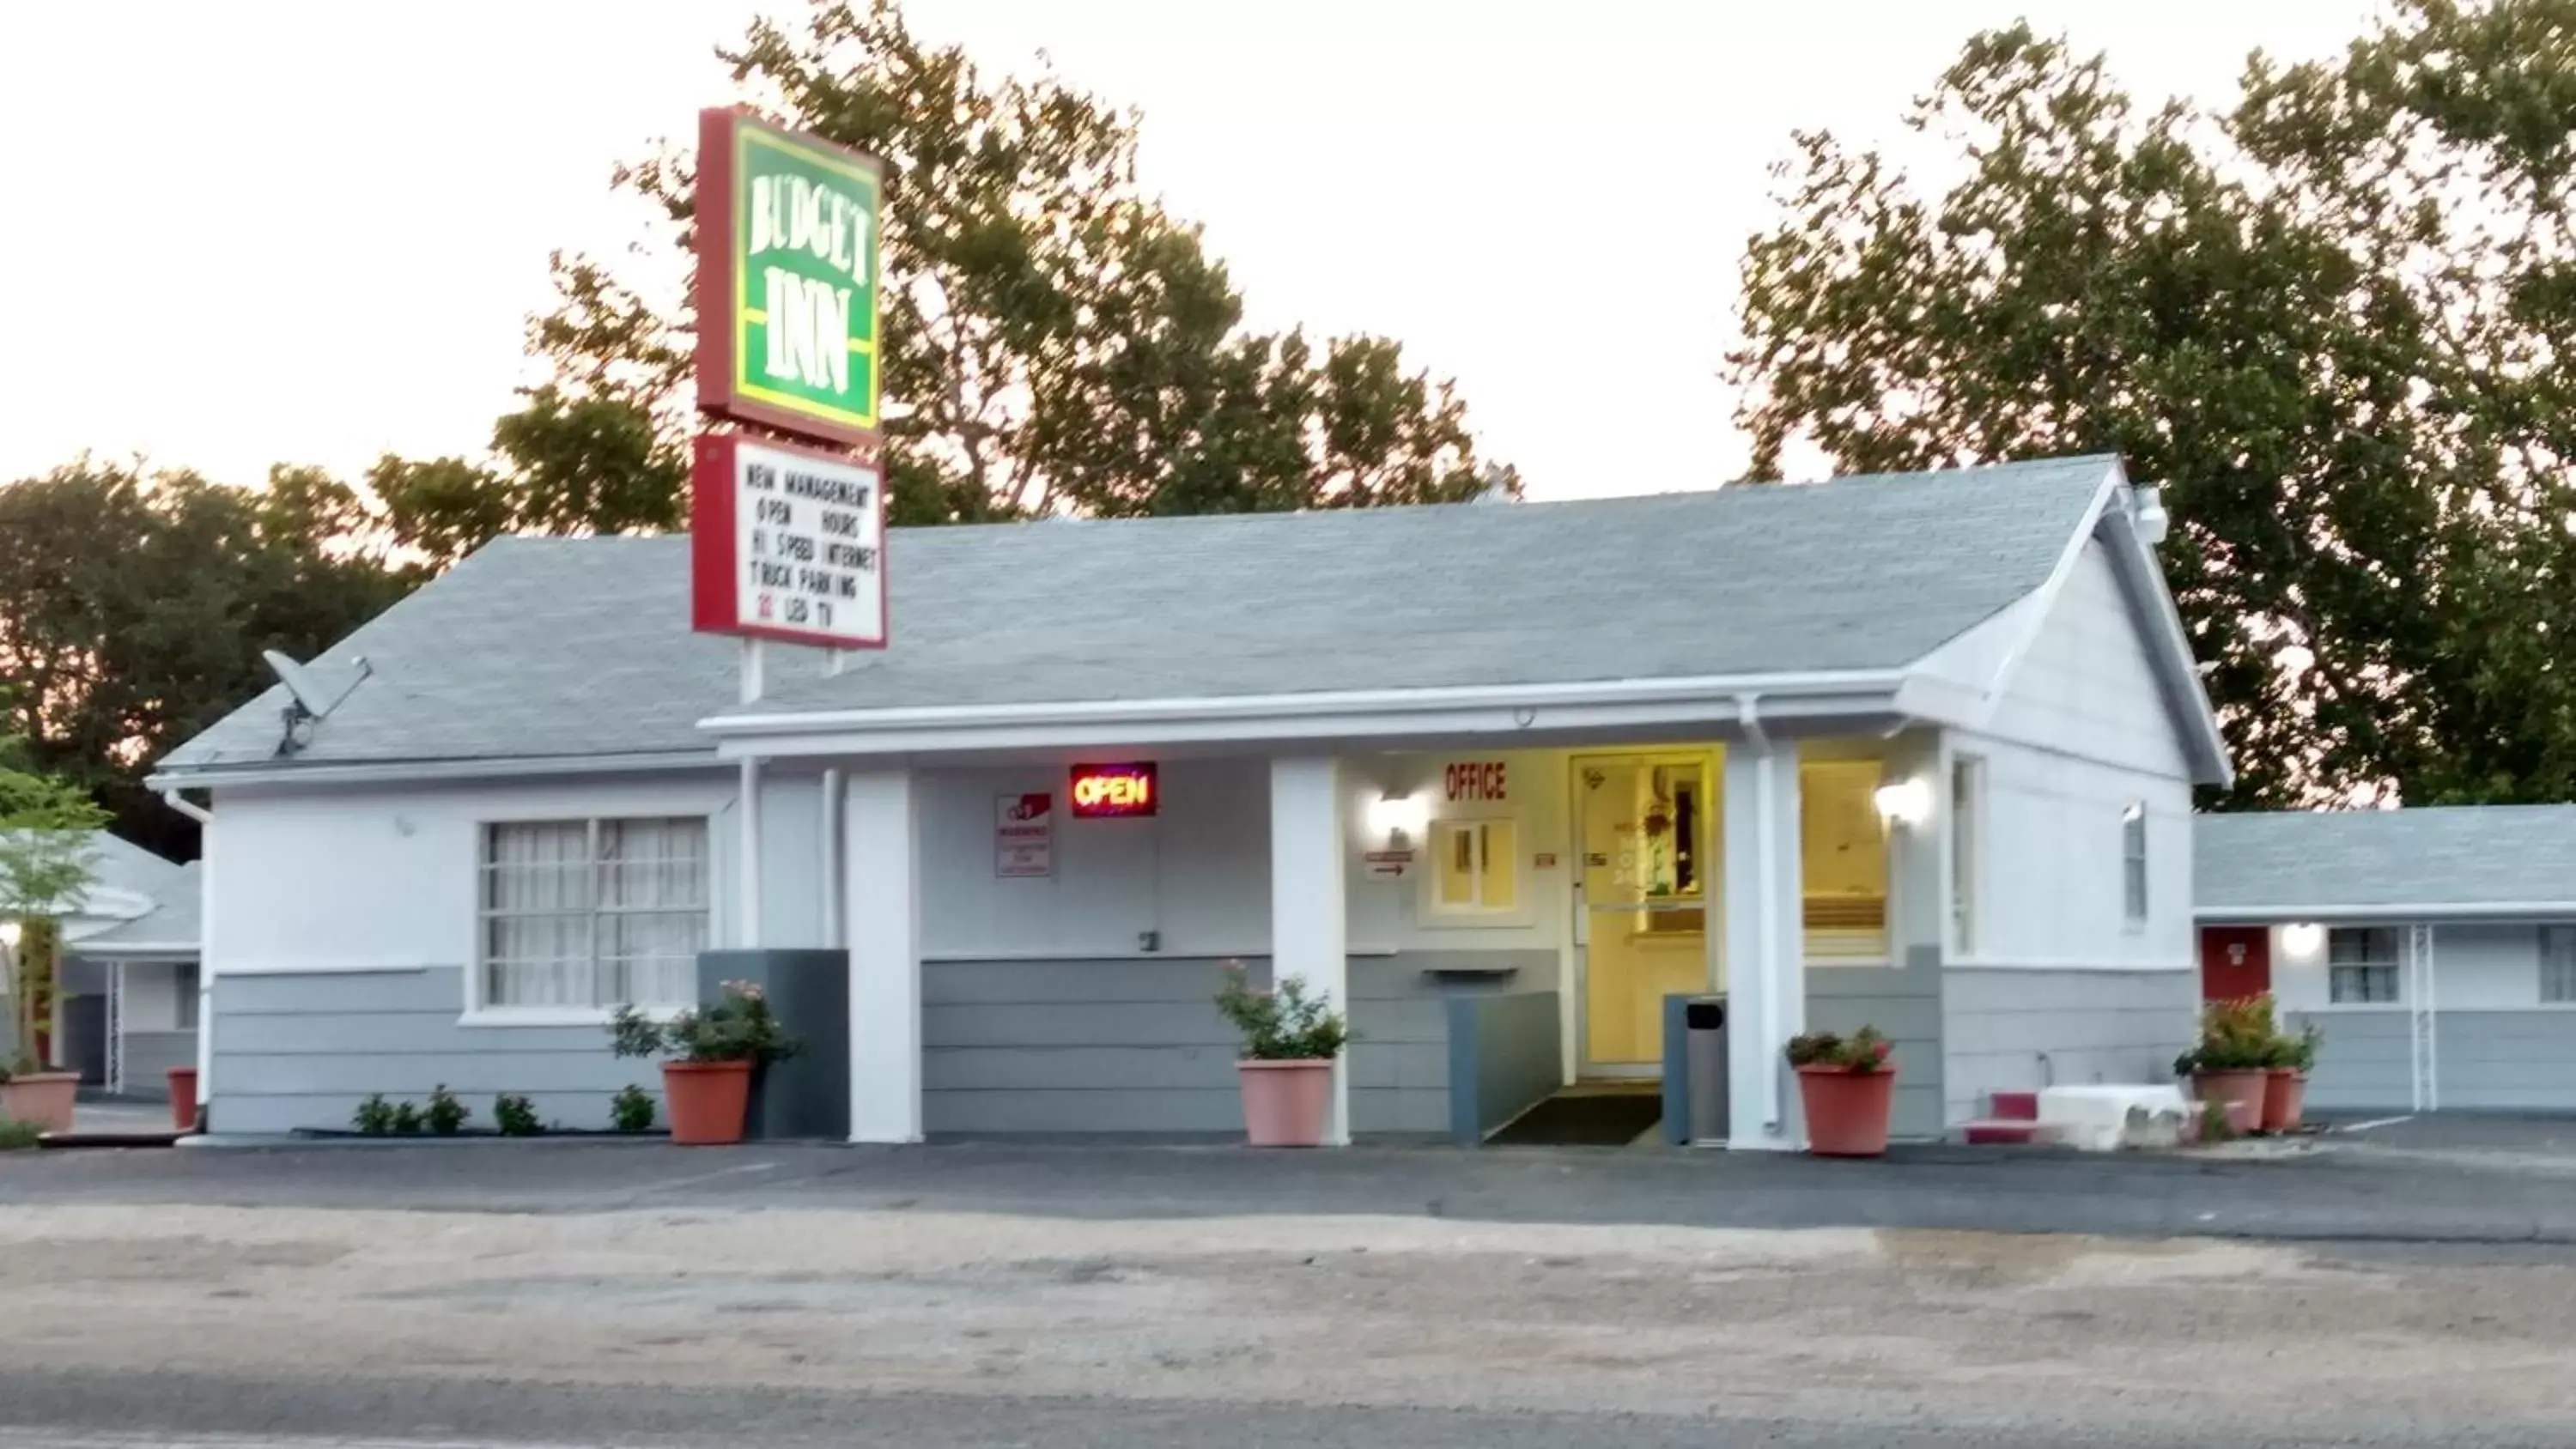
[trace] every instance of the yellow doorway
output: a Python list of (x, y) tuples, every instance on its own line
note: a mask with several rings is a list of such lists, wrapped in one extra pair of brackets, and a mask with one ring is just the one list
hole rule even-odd
[(1649, 1077), (1661, 1074), (1663, 999), (1667, 994), (1704, 992), (1711, 988), (1707, 932), (1718, 924), (1721, 878), (1718, 779), (1712, 750), (1575, 755), (1571, 763), (1578, 874), (1575, 933), (1580, 962), (1581, 1070), (1590, 1077)]

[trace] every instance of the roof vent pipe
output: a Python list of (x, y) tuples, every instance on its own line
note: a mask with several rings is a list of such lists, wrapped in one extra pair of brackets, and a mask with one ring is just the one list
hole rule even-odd
[(2160, 484), (2144, 484), (2132, 488), (2130, 499), (2130, 510), (2140, 536), (2151, 548), (2164, 542), (2170, 530), (2170, 517), (2162, 501)]

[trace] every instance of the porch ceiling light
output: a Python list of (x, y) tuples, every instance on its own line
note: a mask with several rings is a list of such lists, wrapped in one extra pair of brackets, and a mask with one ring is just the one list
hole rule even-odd
[(22, 928), (19, 922), (15, 920), (0, 921), (0, 948), (14, 949), (19, 943), (22, 935)]
[(1879, 813), (1887, 820), (1902, 825), (1916, 825), (1929, 817), (1932, 806), (1932, 793), (1928, 784), (1920, 778), (1910, 778), (1882, 784), (1875, 792), (1874, 802)]
[(1429, 807), (1427, 801), (1415, 795), (1387, 793), (1369, 804), (1368, 825), (1372, 834), (1392, 840), (1420, 835), (1428, 827)]
[(2315, 923), (2295, 923), (2283, 927), (2281, 942), (2285, 955), (2298, 959), (2312, 959), (2324, 947), (2326, 934), (2323, 926)]

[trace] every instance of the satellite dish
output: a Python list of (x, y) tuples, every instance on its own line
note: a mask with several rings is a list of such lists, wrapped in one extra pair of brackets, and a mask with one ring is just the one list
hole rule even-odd
[(289, 691), (292, 701), (284, 712), (285, 733), (279, 747), (279, 754), (290, 754), (310, 740), (310, 725), (325, 717), (373, 672), (365, 657), (357, 658), (351, 679), (334, 693), (311, 670), (279, 651), (264, 650), (261, 658)]

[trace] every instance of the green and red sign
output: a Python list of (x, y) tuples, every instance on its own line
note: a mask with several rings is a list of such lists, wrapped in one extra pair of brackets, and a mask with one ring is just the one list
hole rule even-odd
[(857, 446), (875, 442), (879, 419), (879, 242), (883, 187), (881, 170), (872, 158), (806, 134), (780, 129), (742, 112), (718, 109), (701, 112), (697, 208), (697, 373), (701, 409), (832, 445)]

